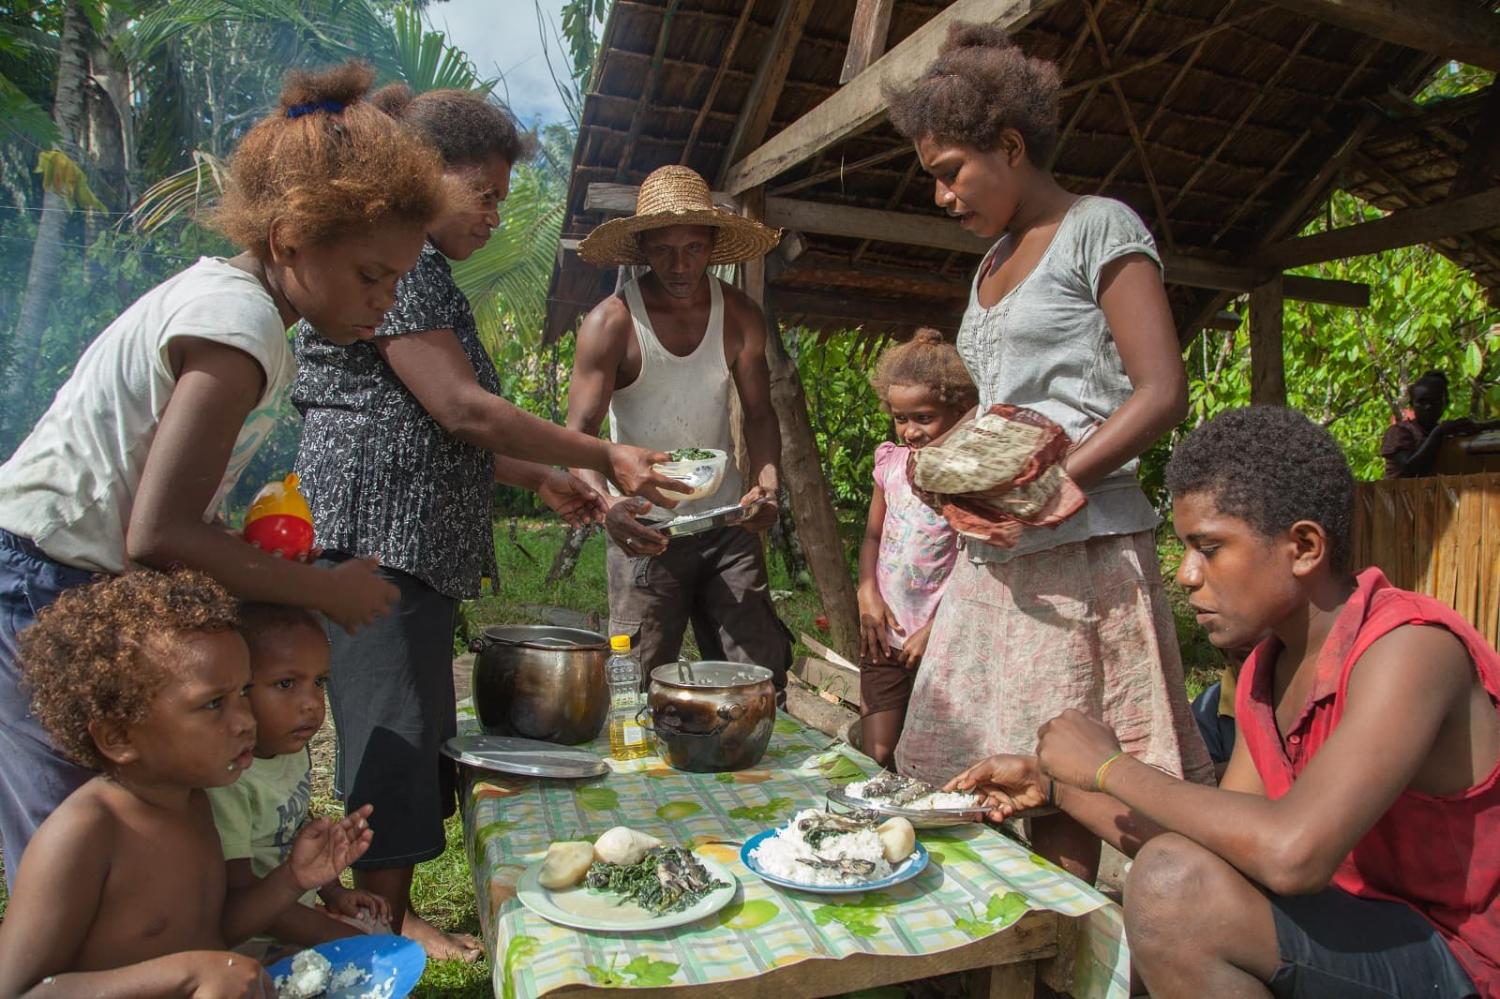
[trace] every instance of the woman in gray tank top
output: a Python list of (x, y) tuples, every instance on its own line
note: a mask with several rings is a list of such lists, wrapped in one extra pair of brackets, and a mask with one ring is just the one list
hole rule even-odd
[[(1028, 528), (1011, 550), (971, 544), (953, 574), (916, 681), (896, 759), (900, 770), (941, 784), (987, 753), (1033, 754), (1038, 727), (1068, 708), (1077, 708), (1113, 727), (1126, 751), (1173, 774), (1211, 781), (1211, 766), (1189, 710), (1174, 627), (1154, 549), (1155, 513), (1135, 480), (1139, 455), (1186, 414), (1187, 384), (1153, 240), (1134, 212), (1118, 201), (1075, 195), (1061, 188), (1046, 167), (1057, 144), (1059, 77), (1053, 64), (1026, 57), (1002, 32), (984, 25), (957, 25), (929, 70), (908, 88), (890, 94), (892, 124), (913, 142), (923, 166), (936, 180), (935, 199), (965, 230), (997, 240), (976, 275), (956, 345), (980, 391), (981, 408), (1000, 402), (1036, 409), (1062, 426), (1075, 443), (1064, 468), (1089, 497), (1084, 510), (1056, 528)], [(1092, 882), (1099, 859), (1099, 840), (1061, 813), (1032, 822), (1036, 851)]]

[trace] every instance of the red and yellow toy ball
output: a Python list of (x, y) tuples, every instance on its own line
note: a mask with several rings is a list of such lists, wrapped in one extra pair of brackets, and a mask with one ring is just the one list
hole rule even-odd
[(245, 540), (268, 552), (293, 560), (304, 560), (313, 548), (314, 532), (310, 510), (298, 487), (299, 477), (293, 472), (280, 482), (269, 483), (258, 492), (251, 503), (243, 532)]

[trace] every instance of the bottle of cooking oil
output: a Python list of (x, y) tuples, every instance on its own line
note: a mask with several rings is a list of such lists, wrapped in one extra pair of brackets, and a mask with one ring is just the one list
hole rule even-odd
[(606, 664), (606, 674), (610, 690), (611, 702), (608, 727), (611, 756), (618, 760), (630, 760), (648, 755), (651, 749), (636, 716), (644, 701), (641, 686), (642, 673), (639, 661), (631, 652), (630, 636), (626, 635), (613, 635), (610, 640), (612, 653)]

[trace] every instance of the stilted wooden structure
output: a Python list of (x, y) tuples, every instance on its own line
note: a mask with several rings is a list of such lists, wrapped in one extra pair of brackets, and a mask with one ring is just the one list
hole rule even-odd
[[(1028, 53), (1058, 61), (1064, 80), (1061, 141), (1052, 167), (1065, 187), (1120, 198), (1135, 207), (1159, 240), (1173, 310), (1184, 344), (1205, 328), (1221, 328), (1227, 302), (1249, 293), (1254, 399), (1285, 402), (1281, 313), (1287, 297), (1358, 307), (1368, 303), (1368, 287), (1284, 272), (1301, 265), (1427, 241), (1466, 266), (1485, 284), (1500, 285), (1500, 99), (1489, 92), (1423, 106), (1413, 98), (1449, 59), (1500, 69), (1500, 18), (1484, 0), (915, 0), (615, 0), (585, 104), (559, 260), (549, 292), (546, 336), (561, 336), (613, 287), (613, 277), (587, 267), (569, 249), (606, 215), (633, 210), (634, 184), (659, 165), (684, 162), (708, 177), (726, 206), (755, 213), (795, 234), (763, 267), (745, 267), (744, 285), (785, 325), (897, 335), (920, 323), (955, 330), (982, 245), (940, 214), (910, 146), (886, 124), (883, 87), (911, 79), (931, 61), (952, 23), (978, 20), (1006, 27)], [(795, 371), (778, 349), (772, 356), (789, 484), (802, 541), (841, 650), (852, 651), (854, 598)], [(1334, 187), (1344, 187), (1392, 213), (1388, 218), (1314, 236), (1297, 235)]]

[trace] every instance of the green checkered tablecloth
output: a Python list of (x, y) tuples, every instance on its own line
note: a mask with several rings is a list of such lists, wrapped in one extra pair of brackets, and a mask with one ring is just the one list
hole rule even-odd
[[(1117, 909), (1100, 894), (993, 829), (976, 824), (918, 833), (933, 858), (928, 870), (909, 883), (862, 895), (821, 896), (783, 891), (760, 880), (739, 862), (737, 849), (714, 840), (743, 841), (757, 832), (785, 821), (800, 808), (822, 806), (829, 787), (875, 773), (873, 761), (782, 714), (766, 757), (758, 768), (730, 774), (689, 774), (670, 769), (657, 757), (613, 764), (612, 773), (590, 781), (540, 781), (478, 772), (464, 785), (464, 832), (475, 882), (483, 936), (492, 960), (494, 993), (502, 999), (539, 996), (563, 986), (652, 987), (716, 983), (745, 978), (805, 960), (843, 958), (854, 954), (921, 955), (939, 953), (1003, 931), (1032, 908), (1087, 918), (1075, 958), (1074, 994), (1082, 999), (1126, 997), (1129, 966)], [(624, 935), (582, 932), (551, 924), (525, 909), (515, 897), (520, 874), (555, 840), (590, 838), (621, 824), (694, 849), (726, 865), (740, 880), (741, 891), (730, 907), (697, 924), (658, 933)], [(607, 756), (606, 741), (591, 747)]]

